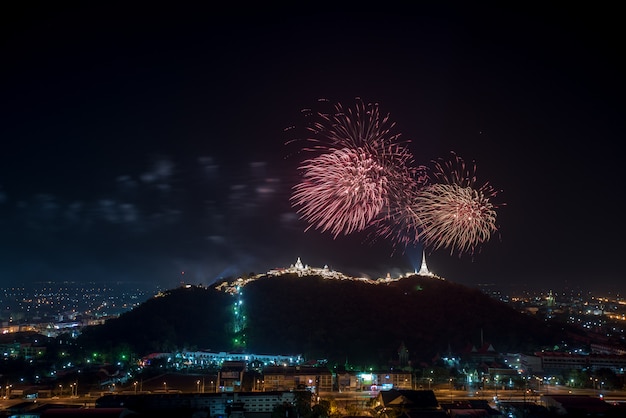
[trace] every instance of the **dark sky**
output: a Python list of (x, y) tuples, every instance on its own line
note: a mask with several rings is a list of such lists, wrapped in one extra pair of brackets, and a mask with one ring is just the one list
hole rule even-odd
[(569, 3), (563, 8), (510, 2), (461, 6), (451, 2), (368, 13), (324, 10), (286, 10), (273, 5), (261, 10), (224, 11), (189, 6), (143, 7), (104, 2), (69, 6), (43, 4), (14, 9), (2, 5), (0, 164), (0, 285), (8, 286), (37, 281), (139, 281), (175, 286), (182, 278), (191, 283), (212, 283), (216, 278), (290, 265), (300, 256), (305, 263), (373, 277), (419, 268), (420, 247), (393, 254), (390, 242), (369, 243), (360, 235), (336, 238), (307, 228), (288, 203), (302, 155), (284, 143), (290, 139), (283, 129), (305, 123), (300, 109), (315, 107), (318, 98), (353, 106), (356, 97), (379, 104), (382, 113), (389, 113), (420, 165), (453, 152), (477, 164), (478, 179), (500, 189), (499, 232), (477, 255), (457, 257), (442, 249), (427, 256), (430, 270), (458, 283), (536, 284), (545, 287), (579, 286), (589, 290), (626, 291), (624, 269), (625, 197), (623, 157), (624, 105), (623, 27), (613, 6), (586, 8)]

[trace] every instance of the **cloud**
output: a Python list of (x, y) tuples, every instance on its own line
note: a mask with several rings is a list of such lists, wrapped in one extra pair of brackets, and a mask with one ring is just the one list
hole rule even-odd
[[(187, 165), (166, 156), (146, 166), (138, 166), (135, 173), (110, 173), (109, 183), (93, 182), (88, 194), (80, 189), (59, 188), (53, 192), (34, 195), (23, 199), (15, 206), (2, 205), (2, 209), (18, 222), (6, 221), (16, 232), (12, 235), (20, 238), (20, 246), (24, 259), (56, 269), (55, 276), (62, 276), (63, 265), (78, 259), (82, 260), (71, 273), (77, 277), (97, 268), (103, 276), (111, 275), (144, 278), (149, 276), (158, 281), (168, 280), (184, 270), (196, 280), (256, 270), (269, 263), (268, 268), (276, 265), (275, 258), (283, 254), (276, 247), (284, 244), (285, 236), (276, 242), (267, 239), (282, 231), (299, 232), (296, 215), (283, 206), (288, 200), (282, 190), (285, 186), (273, 165), (263, 161), (227, 165), (227, 173), (220, 172), (224, 167), (213, 157), (198, 157), (195, 164)], [(1, 243), (11, 249), (8, 236)], [(42, 249), (33, 251), (33, 243), (39, 243)]]
[(145, 172), (140, 175), (140, 180), (146, 184), (150, 184), (163, 191), (167, 191), (171, 189), (170, 181), (173, 175), (175, 164), (168, 159), (162, 158), (155, 162), (150, 170)]
[(136, 190), (138, 186), (138, 182), (128, 175), (117, 176), (116, 181), (119, 187), (122, 191), (132, 191)]
[(280, 180), (275, 178), (265, 178), (262, 183), (256, 186), (256, 193), (262, 198), (266, 198), (273, 194), (277, 192), (280, 186)]
[(116, 224), (133, 223), (137, 222), (139, 219), (139, 214), (137, 209), (134, 204), (122, 202), (110, 199), (103, 199), (98, 202), (96, 210), (99, 215), (107, 222)]
[(197, 161), (201, 168), (203, 173), (207, 178), (211, 179), (215, 179), (218, 175), (219, 169), (219, 165), (215, 163), (215, 160), (211, 157), (198, 157)]

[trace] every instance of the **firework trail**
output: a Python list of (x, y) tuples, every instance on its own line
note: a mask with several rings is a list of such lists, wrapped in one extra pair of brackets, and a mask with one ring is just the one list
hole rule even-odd
[(445, 161), (440, 159), (435, 165), (431, 173), (431, 183), (419, 191), (412, 206), (418, 214), (419, 221), (423, 230), (421, 235), (424, 245), (433, 249), (445, 248), (450, 249), (451, 254), (456, 252), (460, 257), (464, 252), (473, 255), (478, 247), (488, 241), (497, 230), (496, 220), (497, 216), (496, 210), (500, 205), (493, 202), (498, 193), (492, 186), (487, 183), (477, 187), (476, 165), (468, 167), (462, 159), (452, 152), (452, 159)]
[(352, 108), (345, 108), (340, 104), (335, 105), (334, 112), (314, 114), (318, 119), (308, 127), (308, 145), (304, 150), (315, 152), (318, 156), (305, 160), (299, 167), (302, 177), (301, 182), (296, 185), (290, 200), (300, 215), (311, 227), (332, 233), (335, 238), (341, 234), (348, 234), (366, 229), (376, 219), (394, 212), (401, 195), (398, 190), (414, 188), (416, 182), (412, 166), (413, 156), (399, 141), (400, 135), (393, 132), (395, 124), (390, 121), (389, 115), (382, 117), (377, 104), (365, 104), (358, 98), (356, 106)]
[(374, 241), (381, 239), (390, 241), (395, 252), (398, 249), (405, 250), (407, 246), (416, 244), (420, 242), (421, 236), (422, 223), (420, 219), (420, 213), (416, 209), (415, 202), (419, 193), (427, 184), (428, 180), (426, 167), (422, 166), (418, 166), (411, 170), (411, 180), (406, 182), (397, 181), (395, 188), (388, 190), (390, 204), (386, 206), (372, 222), (370, 229), (369, 240)]
[(300, 215), (322, 232), (329, 231), (336, 237), (342, 233), (347, 234), (365, 229), (388, 202), (388, 180), (385, 174), (385, 169), (368, 153), (360, 149), (343, 149), (305, 161), (301, 167), (303, 171), (303, 181), (295, 186), (292, 201), (301, 206)]

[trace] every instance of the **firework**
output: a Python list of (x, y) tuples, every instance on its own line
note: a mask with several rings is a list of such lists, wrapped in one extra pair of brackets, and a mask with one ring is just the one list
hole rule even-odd
[(389, 241), (394, 249), (404, 249), (408, 246), (420, 242), (422, 225), (419, 212), (416, 208), (415, 203), (417, 196), (427, 183), (426, 168), (421, 165), (410, 170), (410, 175), (400, 178), (395, 182), (394, 187), (388, 190), (389, 198), (389, 203), (372, 222), (369, 237), (370, 241), (381, 239)]
[(377, 104), (365, 104), (358, 99), (355, 108), (344, 108), (341, 104), (336, 105), (333, 113), (316, 113), (317, 120), (308, 127), (309, 136), (304, 150), (318, 152), (319, 156), (305, 160), (299, 167), (303, 179), (295, 186), (291, 199), (292, 204), (311, 227), (332, 233), (335, 238), (341, 234), (348, 234), (366, 229), (375, 220), (395, 212), (394, 208), (398, 201), (398, 190), (415, 187), (414, 170), (411, 166), (413, 155), (399, 142), (400, 134), (392, 132), (395, 124), (390, 121), (389, 116), (382, 117)]
[(342, 233), (347, 234), (365, 229), (388, 202), (388, 179), (382, 166), (372, 156), (362, 149), (342, 149), (305, 161), (301, 167), (303, 174), (303, 180), (293, 188), (292, 203), (296, 206), (300, 206), (299, 212), (302, 217), (322, 232), (329, 231), (336, 237)]
[(487, 242), (497, 230), (497, 209), (499, 205), (493, 202), (498, 193), (492, 186), (487, 183), (477, 187), (476, 165), (467, 166), (461, 158), (452, 153), (452, 158), (447, 161), (440, 160), (436, 162), (431, 174), (432, 183), (426, 186), (418, 192), (412, 206), (416, 212), (422, 229), (422, 238), (424, 245), (434, 249), (445, 248), (450, 249), (451, 253), (457, 252), (459, 256), (464, 253), (473, 254), (479, 246)]
[(308, 140), (315, 142), (318, 148), (357, 148), (367, 146), (382, 149), (391, 144), (398, 144), (401, 134), (393, 132), (395, 125), (391, 120), (389, 114), (381, 116), (378, 104), (373, 103), (365, 104), (362, 100), (357, 98), (355, 108), (346, 108), (340, 103), (336, 104), (332, 113), (317, 113), (318, 120), (313, 122), (308, 128), (311, 135)]

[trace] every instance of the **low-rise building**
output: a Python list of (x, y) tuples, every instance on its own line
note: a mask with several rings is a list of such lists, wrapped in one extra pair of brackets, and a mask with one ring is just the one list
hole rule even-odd
[(314, 393), (325, 392), (331, 392), (333, 389), (333, 377), (331, 371), (324, 367), (288, 366), (272, 366), (263, 368), (264, 390), (284, 390), (307, 389)]
[(174, 414), (181, 411), (188, 412), (202, 412), (211, 417), (225, 417), (237, 415), (263, 417), (269, 417), (274, 409), (278, 406), (285, 406), (294, 407), (296, 396), (294, 392), (286, 391), (273, 391), (269, 392), (242, 392), (199, 394), (138, 394), (104, 395), (95, 401), (96, 408), (115, 408), (124, 407), (132, 411), (149, 416), (153, 413), (162, 413), (169, 410)]
[(375, 410), (382, 416), (387, 417), (408, 416), (449, 417), (441, 407), (432, 390), (400, 390), (392, 389), (379, 392), (374, 401)]
[(558, 373), (567, 370), (577, 370), (588, 369), (592, 371), (603, 369), (609, 369), (618, 374), (623, 374), (626, 367), (626, 355), (596, 354), (581, 354), (558, 352), (539, 352), (534, 355), (541, 360), (541, 370), (545, 373)]

